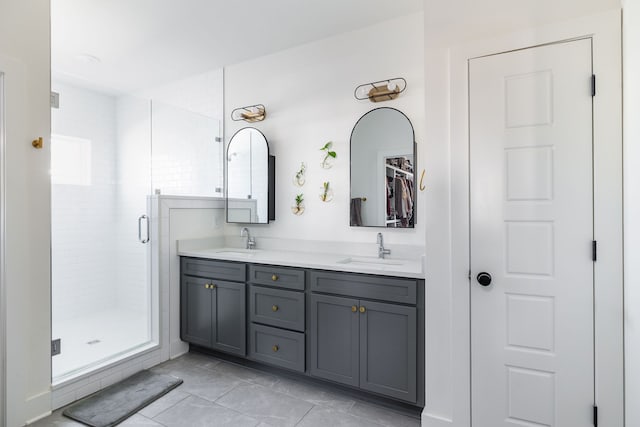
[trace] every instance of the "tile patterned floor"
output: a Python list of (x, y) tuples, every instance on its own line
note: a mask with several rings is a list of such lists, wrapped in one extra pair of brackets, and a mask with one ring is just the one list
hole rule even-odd
[[(294, 427), (352, 427), (412, 427), (421, 425), (419, 419), (370, 403), (362, 401), (331, 388), (270, 374), (197, 353), (190, 353), (151, 369), (157, 372), (173, 375), (184, 379), (183, 384), (125, 421), (119, 426), (128, 427), (216, 427), (220, 426), (241, 427)], [(38, 427), (80, 427), (84, 425), (63, 417), (61, 409), (32, 425)]]

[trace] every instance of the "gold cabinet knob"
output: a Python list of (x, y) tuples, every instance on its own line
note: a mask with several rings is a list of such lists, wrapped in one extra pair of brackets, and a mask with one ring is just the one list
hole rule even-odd
[(357, 313), (357, 306), (353, 305), (351, 308), (351, 311), (355, 313), (356, 311)]
[(210, 284), (206, 284), (204, 285), (205, 289), (209, 289), (210, 288)]
[(366, 308), (364, 306), (360, 306), (359, 311), (361, 312), (359, 313), (364, 313), (366, 312)]
[(277, 352), (279, 350), (279, 346), (278, 345), (274, 345), (272, 348), (273, 352)]
[(275, 312), (276, 312), (280, 309), (279, 308), (277, 305), (273, 305), (272, 307), (272, 311)]
[(210, 284), (210, 289), (215, 289), (217, 286), (214, 284)]
[(275, 274), (273, 274), (271, 278), (273, 280), (271, 281), (276, 281), (278, 280), (278, 276)]

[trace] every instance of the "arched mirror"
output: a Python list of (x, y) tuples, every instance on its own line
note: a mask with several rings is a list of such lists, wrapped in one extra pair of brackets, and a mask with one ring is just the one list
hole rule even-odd
[(231, 139), (227, 147), (226, 158), (226, 192), (227, 222), (232, 223), (265, 224), (275, 218), (274, 188), (275, 182), (275, 157), (269, 155), (269, 146), (264, 134), (255, 128), (247, 127), (236, 132)]
[(351, 195), (350, 226), (407, 228), (414, 228), (416, 213), (415, 181), (414, 177), (416, 153), (413, 126), (405, 114), (393, 108), (384, 107), (372, 110), (361, 117), (353, 128), (351, 139), (351, 158), (350, 181)]

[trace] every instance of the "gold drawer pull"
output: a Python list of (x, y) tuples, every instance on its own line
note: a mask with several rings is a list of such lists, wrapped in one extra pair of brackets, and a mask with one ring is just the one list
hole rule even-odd
[(366, 308), (364, 306), (360, 306), (359, 311), (361, 312), (359, 313), (364, 313), (366, 312)]
[(353, 305), (351, 308), (351, 311), (355, 313), (356, 311), (357, 313), (357, 306)]
[(278, 345), (274, 345), (272, 348), (273, 352), (277, 352), (279, 350), (279, 346)]
[(280, 309), (279, 308), (277, 305), (273, 305), (272, 307), (272, 311), (275, 312), (276, 312)]
[(278, 280), (278, 276), (275, 274), (273, 274), (271, 278), (273, 280), (271, 281), (276, 281)]

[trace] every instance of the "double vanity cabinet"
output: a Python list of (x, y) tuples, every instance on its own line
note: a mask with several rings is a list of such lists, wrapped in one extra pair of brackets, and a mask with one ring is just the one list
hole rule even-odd
[(182, 256), (181, 261), (181, 337), (184, 341), (209, 349), (223, 352), (308, 375), (418, 406), (424, 406), (424, 280), (420, 279), (228, 261)]

